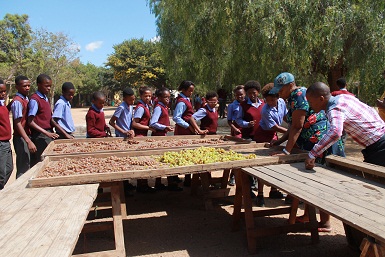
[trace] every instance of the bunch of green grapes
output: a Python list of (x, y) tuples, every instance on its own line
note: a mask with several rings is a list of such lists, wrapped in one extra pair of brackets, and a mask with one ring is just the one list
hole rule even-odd
[(243, 160), (256, 158), (256, 154), (250, 154), (246, 155), (240, 154), (232, 150), (227, 150), (219, 148), (205, 147), (202, 147), (194, 149), (188, 149), (177, 152), (166, 152), (161, 156), (156, 159), (160, 162), (166, 163), (173, 167), (180, 166), (185, 166), (197, 164), (206, 164), (211, 163), (232, 161), (239, 160)]

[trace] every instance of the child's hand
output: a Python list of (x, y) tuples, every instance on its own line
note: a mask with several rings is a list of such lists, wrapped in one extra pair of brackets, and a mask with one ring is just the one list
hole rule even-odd
[(133, 130), (127, 130), (129, 131), (125, 131), (125, 133), (128, 139), (130, 139), (134, 138), (135, 134)]
[(37, 150), (36, 146), (35, 145), (32, 141), (29, 140), (27, 143), (27, 146), (29, 150), (31, 153), (35, 153)]
[(59, 138), (59, 135), (55, 133), (47, 132), (47, 136), (50, 138), (55, 139)]
[(236, 135), (241, 134), (241, 133), (240, 129), (236, 128), (235, 127), (234, 132)]
[(202, 130), (198, 129), (196, 132), (197, 134), (202, 135), (209, 133), (208, 132), (208, 130)]
[(254, 127), (254, 126), (256, 122), (253, 120), (254, 121), (250, 121), (248, 125), (248, 127)]
[(74, 135), (66, 134), (66, 138), (69, 139), (73, 139), (76, 137), (72, 136)]
[(165, 129), (166, 132), (174, 131), (174, 128), (170, 126), (167, 126)]
[(151, 127), (149, 127), (149, 130), (153, 132), (157, 132), (155, 131), (157, 130)]
[(107, 137), (112, 137), (111, 131), (109, 127), (106, 127), (105, 131), (107, 135)]

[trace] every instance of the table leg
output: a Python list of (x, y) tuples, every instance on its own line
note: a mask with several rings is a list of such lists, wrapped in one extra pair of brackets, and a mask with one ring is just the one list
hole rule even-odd
[(119, 185), (120, 195), (121, 202), (120, 206), (121, 206), (122, 219), (127, 219), (127, 214), (126, 203), (124, 187), (123, 182), (122, 180), (120, 183), (119, 181)]
[(232, 169), (224, 169), (222, 178), (221, 183), (221, 187), (222, 189), (226, 189), (227, 188), (227, 184), (229, 179), (230, 171)]
[(239, 230), (241, 214), (242, 202), (242, 179), (241, 172), (243, 172), (239, 169), (234, 169), (235, 178), (236, 184), (235, 194), (234, 201), (233, 220), (233, 225), (232, 229), (233, 231), (237, 231)]
[(206, 210), (212, 210), (213, 208), (212, 200), (211, 198), (207, 198), (208, 193), (210, 189), (210, 174), (209, 172), (205, 172), (200, 174), (202, 186), (203, 191), (203, 195), (205, 203), (205, 206)]
[(248, 245), (248, 251), (252, 254), (256, 252), (256, 239), (253, 235), (253, 231), (255, 231), (254, 218), (252, 207), (251, 192), (251, 188), (249, 176), (246, 172), (241, 172), (242, 180), (242, 192), (244, 204), (245, 216), (246, 229)]
[(310, 205), (308, 205), (309, 213), (309, 220), (311, 228), (310, 230), (311, 234), (311, 237), (312, 243), (318, 243), (319, 241), (318, 224), (318, 222), (316, 216), (316, 211), (314, 207)]
[(116, 251), (124, 256), (125, 256), (125, 248), (124, 237), (123, 224), (122, 217), (121, 194), (121, 190), (120, 182), (114, 182), (111, 186), (111, 192), (112, 210), (113, 220), (114, 232)]
[(196, 196), (198, 191), (198, 188), (200, 183), (199, 178), (200, 178), (200, 174), (194, 174), (192, 175), (191, 190), (191, 195), (192, 195)]
[(296, 217), (299, 204), (299, 199), (293, 197), (292, 203), (291, 205), (291, 209), (289, 217), (289, 224), (295, 224), (295, 221)]

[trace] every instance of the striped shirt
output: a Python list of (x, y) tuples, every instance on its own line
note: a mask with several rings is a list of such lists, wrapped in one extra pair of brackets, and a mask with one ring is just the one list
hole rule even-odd
[(312, 158), (319, 156), (339, 139), (344, 129), (356, 142), (365, 147), (369, 146), (378, 141), (385, 133), (385, 123), (379, 116), (375, 109), (361, 102), (354, 96), (344, 94), (335, 97), (331, 96), (326, 109), (327, 117), (330, 123), (330, 127), (325, 135), (313, 148), (309, 153), (309, 157)]

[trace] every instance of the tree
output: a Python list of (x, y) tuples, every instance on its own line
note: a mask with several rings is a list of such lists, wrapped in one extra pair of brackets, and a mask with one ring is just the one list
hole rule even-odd
[(6, 14), (3, 20), (0, 20), (0, 71), (3, 76), (6, 76), (6, 80), (9, 81), (17, 74), (24, 74), (26, 67), (31, 60), (31, 53), (30, 44), (32, 37), (32, 31), (30, 26), (28, 22), (28, 15), (18, 15)]
[(142, 84), (145, 84), (156, 87), (160, 87), (166, 84), (166, 79), (165, 70), (160, 56), (158, 43), (156, 42), (146, 41), (142, 39), (133, 39), (131, 40), (127, 40), (119, 44), (114, 46), (114, 53), (108, 57), (107, 67), (108, 66), (112, 68), (115, 80), (118, 81), (121, 88), (122, 89), (128, 86), (136, 87)]
[(250, 79), (257, 79), (263, 84), (270, 82), (282, 71), (290, 71), (295, 75), (300, 85), (306, 86), (318, 80), (327, 81), (334, 90), (337, 77), (344, 76), (352, 83), (358, 81), (363, 93), (364, 101), (373, 101), (383, 85), (380, 75), (384, 69), (385, 51), (385, 34), (384, 19), (385, 3), (372, 0), (364, 1), (323, 0), (319, 1), (302, 0), (298, 1), (261, 0), (249, 1), (237, 1), (233, 0), (221, 1), (188, 0), (183, 2), (175, 0), (149, 0), (150, 7), (156, 16), (162, 56), (171, 82), (182, 79), (191, 79), (200, 84), (208, 85), (213, 90), (221, 85), (229, 89), (236, 84), (241, 84)]
[(60, 87), (57, 86), (68, 80), (68, 77), (61, 75), (65, 75), (64, 71), (77, 57), (79, 50), (78, 48), (68, 36), (60, 32), (56, 33), (49, 32), (43, 29), (35, 31), (32, 42), (33, 56), (34, 61), (33, 64), (33, 69), (35, 74), (41, 73), (45, 73), (51, 77), (53, 81), (51, 89), (51, 105), (53, 105), (55, 92), (60, 92)]

